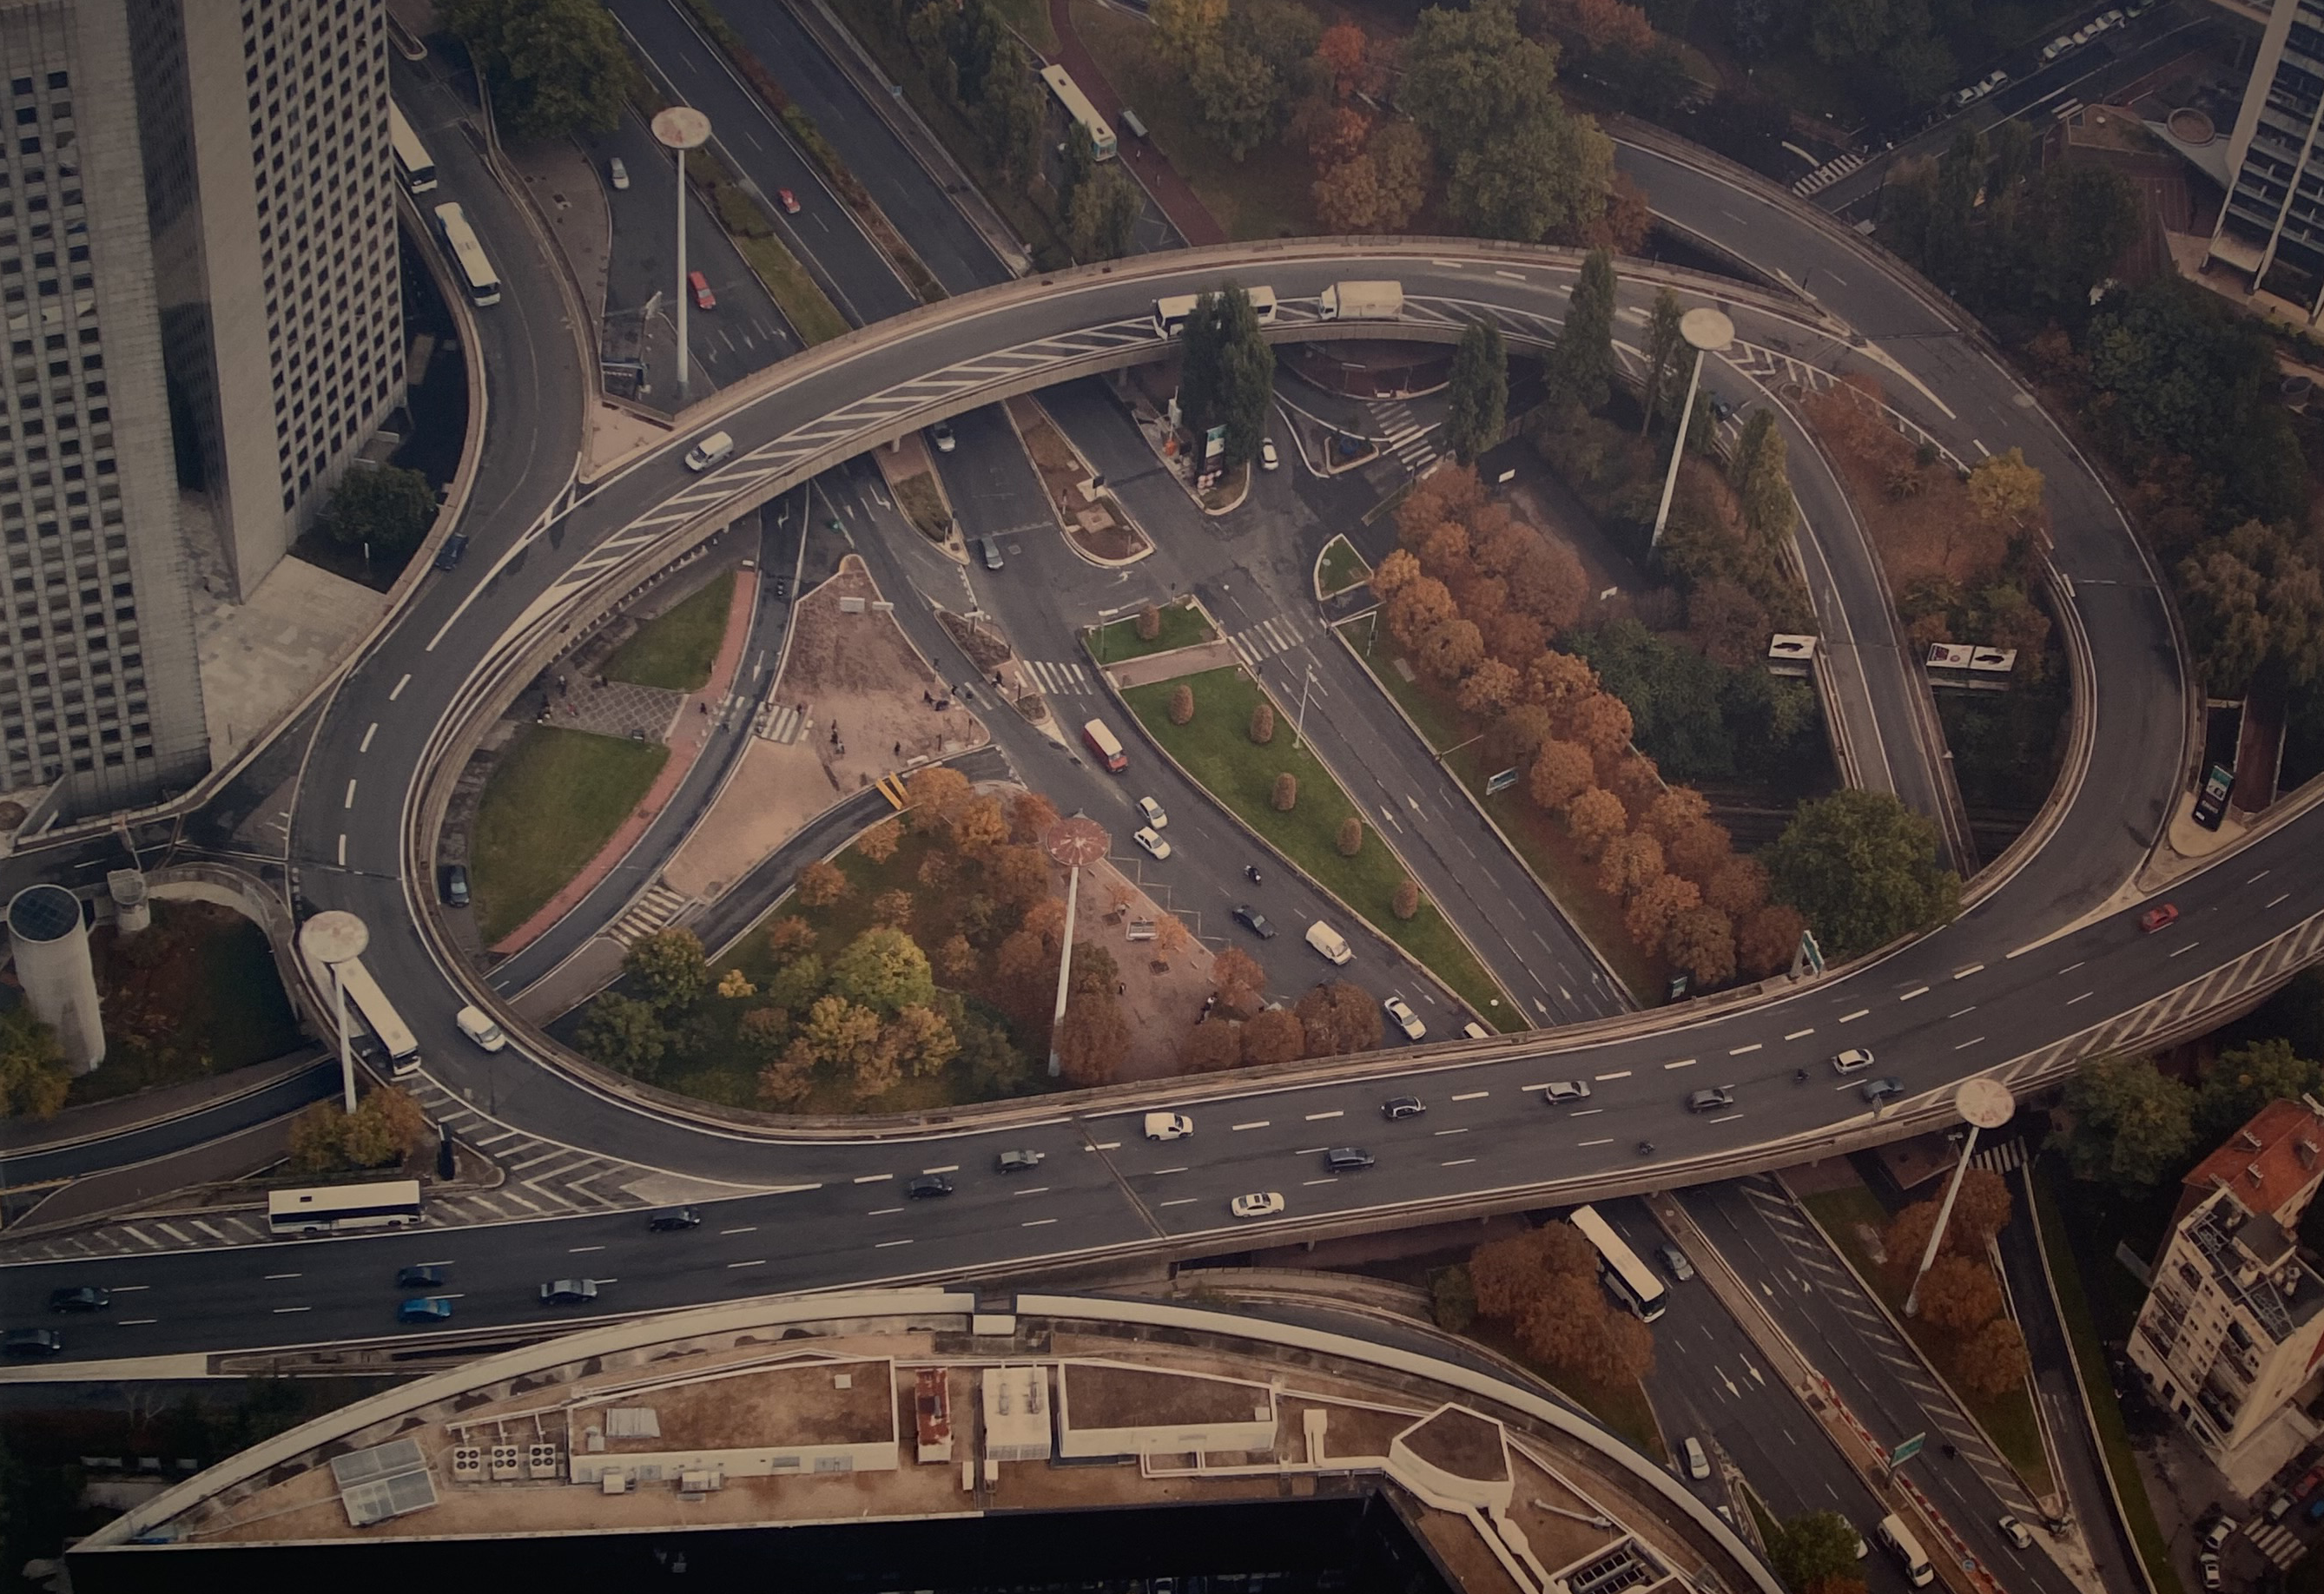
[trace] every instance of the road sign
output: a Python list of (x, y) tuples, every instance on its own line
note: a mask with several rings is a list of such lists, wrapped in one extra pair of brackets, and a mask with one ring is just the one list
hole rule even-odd
[(1812, 931), (1803, 929), (1790, 973), (1795, 979), (1804, 971), (1820, 976), (1824, 971), (1825, 965), (1823, 956)]
[(1515, 767), (1489, 775), (1486, 795), (1490, 796), (1515, 786), (1520, 779), (1520, 770)]
[(1926, 1433), (1923, 1433), (1910, 1437), (1899, 1442), (1892, 1451), (1888, 1458), (1888, 1465), (1892, 1468), (1912, 1459), (1922, 1451), (1925, 1444)]

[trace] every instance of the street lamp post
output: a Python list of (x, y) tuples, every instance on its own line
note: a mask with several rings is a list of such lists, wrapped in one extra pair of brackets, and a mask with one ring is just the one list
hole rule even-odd
[(348, 1022), (342, 967), (358, 958), (367, 945), (368, 931), (363, 921), (352, 913), (330, 909), (311, 917), (300, 930), (300, 944), (311, 963), (322, 965), (329, 973), (332, 990), (334, 1018), (341, 1065), (344, 1110), (355, 1112), (356, 1102), (351, 1031)]
[(1958, 1193), (1969, 1164), (1980, 1129), (1999, 1129), (2007, 1123), (2016, 1110), (2014, 1096), (2006, 1085), (1990, 1078), (1978, 1077), (1963, 1081), (1955, 1094), (1955, 1104), (1968, 1124), (1968, 1131), (1960, 1157), (1942, 1200), (1937, 1220), (1919, 1263), (1904, 1310), (1908, 1318), (1916, 1314), (1918, 1292), (1923, 1277), (1932, 1264), (1946, 1230)]
[(1650, 550), (1658, 544), (1665, 526), (1699, 385), (1704, 355), (1711, 352), (1723, 352), (1734, 340), (1734, 327), (1729, 316), (1714, 309), (1701, 306), (1683, 314), (1680, 328), (1683, 339), (1694, 352), (1684, 402), (1681, 406), (1671, 456), (1650, 540)]
[(1055, 996), (1047, 1068), (1050, 1078), (1058, 1077), (1062, 1072), (1060, 1036), (1068, 999), (1080, 874), (1083, 867), (1106, 856), (1111, 839), (1103, 828), (1083, 814), (1073, 815), (1056, 823), (1042, 840), (1050, 858), (1068, 871), (1068, 894), (1061, 948), (1060, 969)]
[(1310, 691), (1314, 682), (1314, 663), (1310, 659), (1304, 677), (1300, 703), (1295, 720), (1295, 740), (1294, 750), (1298, 751), (1302, 745), (1304, 737), (1304, 714)]
[(689, 291), (687, 255), (687, 152), (706, 143), (711, 128), (706, 115), (693, 107), (670, 106), (654, 115), (650, 125), (653, 135), (663, 146), (674, 151), (676, 162), (677, 352), (677, 399), (683, 406), (689, 392), (690, 370), (687, 327)]

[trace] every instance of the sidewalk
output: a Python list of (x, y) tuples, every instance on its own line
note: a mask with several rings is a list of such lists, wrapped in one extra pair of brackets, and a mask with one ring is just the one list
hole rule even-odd
[(672, 755), (639, 806), (586, 867), (527, 922), (491, 948), (497, 956), (512, 955), (539, 937), (581, 902), (621, 862), (681, 786), (710, 734), (711, 716), (727, 695), (740, 665), (757, 596), (758, 571), (738, 571), (720, 650), (705, 686), (681, 700), (667, 736)]
[[(1131, 137), (1120, 142), (1121, 157), (1191, 247), (1229, 242), (1227, 233), (1188, 184), (1149, 140)], [(1059, 60), (1108, 122), (1119, 127), (1124, 102), (1078, 36), (1072, 16), (1070, 0), (1048, 0), (1048, 14), (1058, 40)]]

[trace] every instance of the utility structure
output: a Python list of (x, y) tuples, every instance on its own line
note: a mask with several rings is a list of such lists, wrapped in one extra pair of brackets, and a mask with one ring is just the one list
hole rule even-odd
[(1905, 1316), (1916, 1315), (1918, 1289), (1942, 1241), (1959, 1191), (1972, 1157), (1980, 1129), (2000, 1129), (2009, 1121), (2015, 1110), (2015, 1097), (2006, 1086), (1991, 1078), (1975, 1077), (1962, 1082), (1956, 1092), (1953, 1102), (1969, 1126), (1960, 1154), (1942, 1200), (1938, 1217), (1915, 1272), (1904, 1306)]
[(1054, 1079), (1061, 1074), (1060, 1034), (1068, 998), (1080, 872), (1084, 867), (1103, 858), (1110, 849), (1110, 837), (1102, 825), (1078, 812), (1056, 823), (1043, 838), (1043, 846), (1053, 861), (1067, 870), (1068, 893), (1062, 938), (1060, 967), (1054, 1004), (1048, 1064), (1048, 1074)]
[(368, 942), (367, 926), (353, 913), (329, 909), (311, 917), (300, 930), (300, 944), (311, 965), (327, 969), (330, 979), (334, 1023), (342, 1073), (343, 1108), (349, 1113), (355, 1111), (356, 1102), (352, 1040), (342, 967), (359, 959)]
[(61, 885), (44, 883), (24, 888), (9, 901), (6, 912), (8, 935), (20, 984), (32, 1016), (54, 1028), (62, 1055), (75, 1075), (91, 1073), (105, 1059), (106, 1046), (82, 905), (77, 894)]
[(1650, 550), (1657, 545), (1665, 530), (1696, 397), (1704, 357), (1708, 353), (1723, 353), (1734, 341), (1735, 330), (1731, 319), (1721, 311), (1706, 306), (1686, 311), (1680, 323), (1681, 336), (1694, 352), (1685, 397), (1678, 411), (1678, 425), (1650, 540)]
[(687, 250), (687, 152), (706, 143), (711, 129), (706, 115), (691, 106), (677, 106), (659, 110), (651, 119), (650, 129), (659, 143), (674, 152), (676, 163), (676, 272), (677, 399), (681, 405), (689, 398), (690, 372), (687, 320), (690, 297)]

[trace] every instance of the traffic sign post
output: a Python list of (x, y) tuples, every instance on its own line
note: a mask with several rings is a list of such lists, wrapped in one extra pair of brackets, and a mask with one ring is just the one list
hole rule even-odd
[(1892, 1469), (1918, 1455), (1925, 1446), (1926, 1434), (1924, 1431), (1901, 1442), (1888, 1453), (1887, 1465)]

